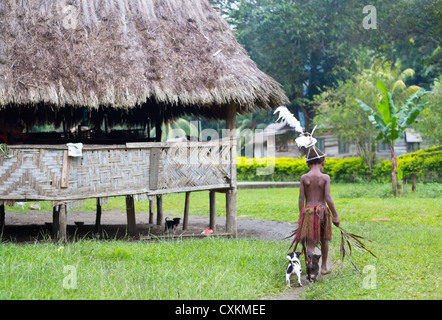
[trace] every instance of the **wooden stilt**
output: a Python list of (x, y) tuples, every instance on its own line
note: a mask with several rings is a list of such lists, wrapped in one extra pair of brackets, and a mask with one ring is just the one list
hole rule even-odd
[(101, 228), (101, 219), (102, 209), (101, 205), (100, 198), (97, 198), (96, 201), (96, 207), (97, 205), (96, 213), (95, 230), (95, 232), (100, 232)]
[(209, 225), (210, 229), (212, 229), (215, 234), (216, 230), (216, 195), (215, 191), (210, 191), (209, 193), (210, 203), (209, 208), (210, 206), (210, 216)]
[(154, 222), (154, 217), (153, 219), (155, 208), (155, 200), (149, 200), (149, 224), (153, 224)]
[(235, 103), (230, 103), (227, 108), (226, 127), (228, 136), (230, 139), (231, 152), (230, 153), (230, 178), (228, 180), (232, 188), (228, 190), (226, 194), (226, 232), (231, 233), (235, 238), (237, 235), (237, 184), (236, 161), (236, 116), (237, 112)]
[(5, 207), (2, 203), (2, 205), (0, 205), (0, 233), (2, 232), (5, 225)]
[(58, 237), (59, 239), (64, 241), (67, 240), (67, 215), (66, 204), (61, 204), (59, 207), (59, 228)]
[(236, 189), (237, 188), (229, 190), (226, 194), (226, 232), (228, 233), (232, 233), (233, 237), (237, 237), (237, 194)]
[(157, 195), (157, 225), (162, 225), (163, 217), (162, 197), (162, 195)]
[(131, 236), (136, 236), (136, 225), (135, 212), (134, 201), (133, 196), (129, 195), (127, 196), (126, 197), (126, 203), (127, 223), (128, 235)]
[(54, 239), (58, 239), (59, 235), (60, 226), (59, 219), (59, 210), (61, 209), (57, 205), (53, 207), (52, 224), (52, 238)]
[(189, 211), (190, 197), (190, 192), (186, 192), (185, 195), (185, 204), (184, 211), (183, 226), (183, 230), (187, 230), (188, 226), (188, 215)]

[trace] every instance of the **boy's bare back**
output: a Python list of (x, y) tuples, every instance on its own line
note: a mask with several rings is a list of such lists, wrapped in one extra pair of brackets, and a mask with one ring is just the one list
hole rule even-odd
[(310, 206), (325, 205), (325, 187), (327, 180), (330, 181), (329, 176), (323, 173), (309, 172), (301, 177), (301, 183), (303, 184), (305, 197), (305, 206)]
[(330, 179), (329, 175), (322, 173), (324, 162), (319, 164), (315, 164), (309, 165), (310, 171), (302, 176), (300, 182), (300, 191), (298, 204), (299, 206), (299, 211), (302, 212), (303, 207), (308, 206), (327, 205), (331, 211), (333, 218), (333, 222), (335, 225), (339, 225), (339, 218), (336, 211), (331, 195), (330, 188)]

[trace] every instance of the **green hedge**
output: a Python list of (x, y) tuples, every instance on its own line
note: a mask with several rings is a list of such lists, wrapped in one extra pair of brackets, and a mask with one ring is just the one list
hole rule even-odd
[[(308, 172), (308, 167), (304, 159), (300, 158), (252, 159), (246, 159), (243, 157), (237, 159), (237, 170), (238, 180), (243, 181), (299, 181), (301, 175)], [(326, 163), (324, 167), (324, 173), (329, 174), (334, 181), (348, 182), (369, 181), (377, 181), (384, 182), (391, 181), (391, 162), (386, 160), (376, 163), (371, 170), (365, 165), (361, 158), (354, 157), (350, 158), (326, 158)], [(418, 181), (425, 182), (442, 182), (442, 146), (439, 146), (418, 151), (398, 157), (398, 164), (404, 173), (403, 180), (411, 180), (414, 173)], [(258, 168), (270, 168), (273, 166), (272, 161), (275, 161), (273, 173), (260, 175), (256, 173)]]

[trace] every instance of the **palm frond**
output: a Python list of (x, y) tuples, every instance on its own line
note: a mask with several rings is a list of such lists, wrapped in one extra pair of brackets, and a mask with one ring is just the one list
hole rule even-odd
[(416, 92), (422, 88), (416, 85), (412, 85), (407, 88), (407, 93), (410, 94), (410, 95), (415, 93)]
[(408, 68), (403, 71), (402, 72), (400, 76), (400, 79), (405, 80), (409, 78), (410, 78), (414, 77), (415, 73), (414, 69)]
[[(340, 255), (341, 257), (341, 267), (343, 270), (343, 261), (346, 255), (347, 256), (354, 268), (360, 273), (360, 271), (352, 260), (351, 258), (352, 246), (359, 252), (366, 252), (370, 253), (373, 257), (377, 258), (377, 256), (370, 250), (366, 247), (365, 243), (360, 240), (366, 240), (372, 243), (372, 241), (361, 236), (348, 232), (341, 227), (337, 227), (341, 233)], [(347, 252), (346, 245), (349, 247)]]
[(397, 80), (393, 85), (392, 92), (394, 93), (397, 89), (401, 89), (399, 90), (402, 91), (406, 89), (406, 85), (405, 85), (404, 81), (401, 80)]

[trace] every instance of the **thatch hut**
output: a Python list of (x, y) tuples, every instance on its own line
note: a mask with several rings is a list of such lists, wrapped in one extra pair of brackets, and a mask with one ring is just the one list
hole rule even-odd
[[(236, 40), (228, 25), (206, 0), (69, 0), (59, 1), (37, 0), (1, 0), (0, 5), (0, 120), (20, 117), (28, 129), (35, 125), (51, 124), (57, 127), (63, 126), (65, 132), (51, 135), (34, 135), (30, 145), (10, 146), (11, 159), (0, 155), (0, 202), (11, 201), (51, 200), (54, 206), (59, 206), (60, 232), (64, 236), (66, 203), (76, 200), (124, 195), (130, 200), (133, 195), (155, 196), (170, 192), (188, 192), (198, 190), (225, 191), (227, 196), (228, 209), (228, 230), (236, 232), (236, 184), (234, 135), (230, 134), (215, 147), (213, 142), (189, 142), (177, 146), (159, 142), (161, 123), (188, 114), (214, 119), (226, 119), (226, 129), (235, 129), (236, 113), (248, 113), (258, 109), (271, 109), (288, 102), (278, 83), (259, 70)], [(117, 124), (157, 128), (156, 139), (152, 137), (113, 139), (107, 129)], [(84, 142), (82, 157), (69, 157), (66, 142)], [(86, 121), (92, 129), (87, 136), (73, 135), (66, 130)], [(128, 211), (128, 222), (134, 221), (134, 214)], [(212, 159), (220, 159), (216, 165)], [(178, 157), (177, 152), (187, 157)]]

